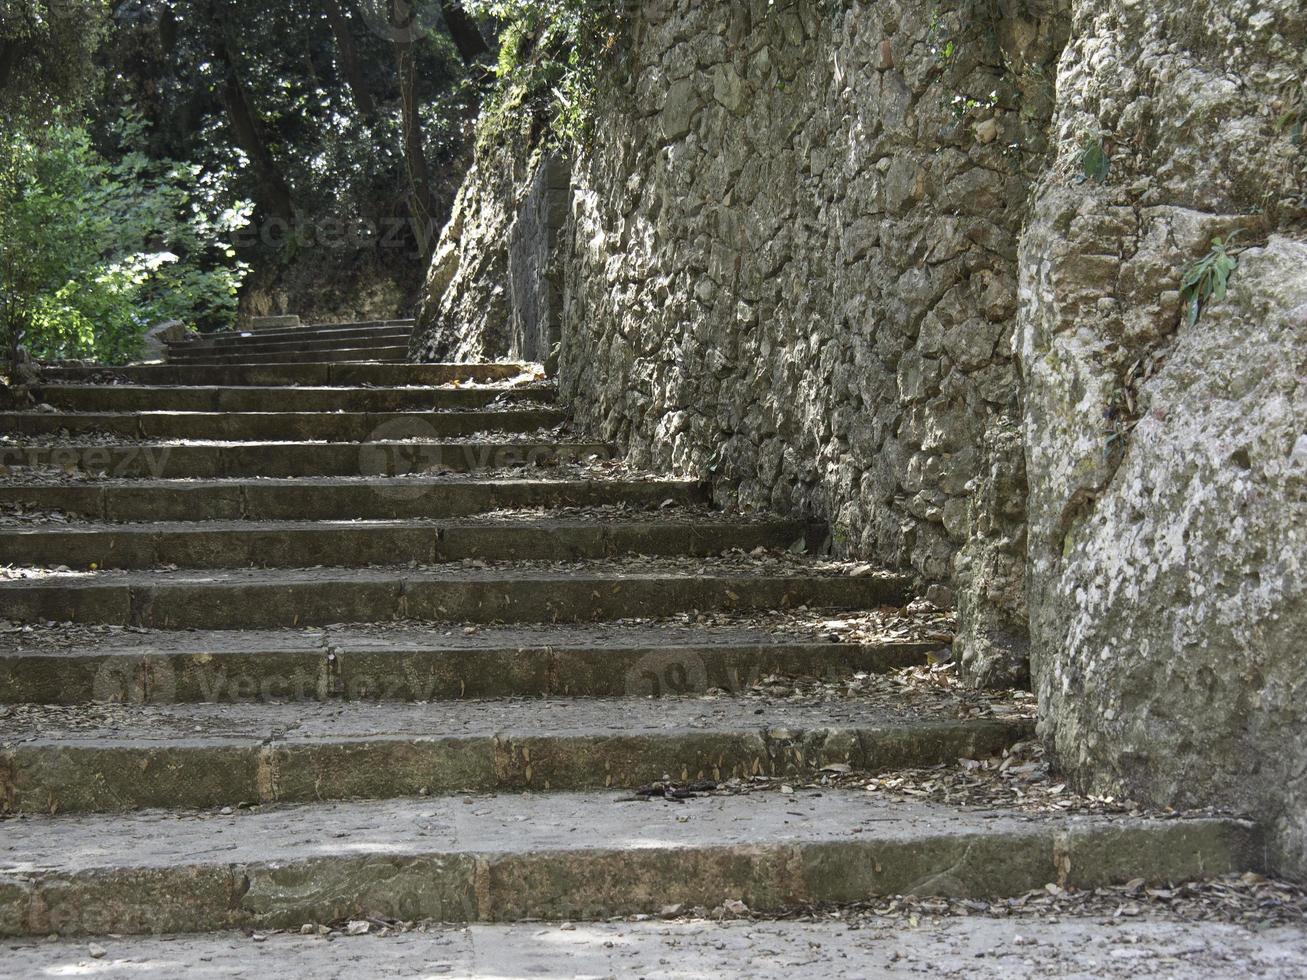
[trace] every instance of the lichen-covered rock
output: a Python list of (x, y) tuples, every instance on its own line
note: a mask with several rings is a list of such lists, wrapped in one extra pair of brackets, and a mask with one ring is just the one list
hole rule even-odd
[(517, 200), (529, 166), (529, 159), (512, 140), (505, 145), (482, 144), (460, 190), (429, 267), (415, 329), (410, 342), (410, 357), (420, 361), (481, 361), (507, 357), (510, 348), (507, 243)]
[[(1029, 495), (1028, 573), (1033, 675), (1045, 734), (1065, 771), (1082, 787), (1165, 804), (1226, 803), (1278, 820), (1275, 844), (1280, 866), (1307, 872), (1307, 709), (1303, 702), (1307, 628), (1307, 224), (1304, 209), (1307, 160), (1286, 121), (1300, 107), (1307, 70), (1307, 12), (1297, 1), (1164, 3), (1080, 2), (1058, 78), (1058, 157), (1040, 187), (1022, 243), (1019, 330)], [(1250, 248), (1240, 254), (1227, 300), (1209, 303), (1194, 326), (1181, 314), (1180, 271), (1237, 228)], [(1085, 149), (1098, 143), (1111, 159), (1105, 183), (1081, 179)]]

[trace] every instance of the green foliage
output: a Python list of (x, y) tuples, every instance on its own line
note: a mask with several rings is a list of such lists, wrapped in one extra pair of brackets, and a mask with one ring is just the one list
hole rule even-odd
[(216, 325), (234, 318), (237, 289), (246, 271), (225, 239), (248, 220), (249, 202), (230, 202), (223, 179), (193, 166), (153, 160), (130, 146), (140, 139), (144, 126), (130, 115), (112, 127), (127, 148), (117, 163), (107, 162), (92, 146), (86, 130), (57, 121), (40, 129), (9, 132), (0, 143), (0, 322), (10, 346), (21, 343), (40, 359), (83, 357), (114, 363), (136, 355), (145, 327), (160, 319), (179, 319), (194, 325)]
[(1212, 238), (1210, 251), (1183, 271), (1181, 282), (1181, 295), (1186, 323), (1190, 326), (1195, 324), (1203, 307), (1212, 299), (1219, 301), (1226, 297), (1229, 274), (1237, 267), (1237, 259), (1228, 252), (1238, 231), (1225, 239), (1219, 236)]
[(0, 0), (0, 122), (7, 127), (21, 119), (38, 120), (50, 118), (58, 108), (77, 102), (86, 96), (96, 76), (93, 54), (108, 24), (110, 5), (107, 0)]
[(501, 24), (499, 54), (496, 69), (497, 89), (487, 109), (481, 130), (484, 136), (517, 128), (526, 120), (532, 130), (538, 118), (554, 143), (583, 144), (589, 136), (593, 110), (593, 95), (602, 54), (612, 46), (620, 5), (616, 0), (466, 0), (464, 7), (472, 15), (492, 17)]
[(1079, 158), (1079, 162), (1084, 179), (1092, 180), (1097, 183), (1104, 183), (1110, 170), (1111, 160), (1101, 137), (1086, 137)]

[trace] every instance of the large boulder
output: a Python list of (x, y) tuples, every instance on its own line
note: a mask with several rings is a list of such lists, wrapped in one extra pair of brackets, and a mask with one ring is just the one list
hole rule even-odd
[[(1060, 156), (1041, 184), (1022, 242), (1017, 346), (1022, 367), (1029, 504), (1028, 574), (1033, 676), (1044, 736), (1076, 786), (1158, 804), (1225, 804), (1270, 820), (1274, 861), (1286, 870), (1307, 873), (1307, 581), (1307, 223), (1304, 208), (1307, 161), (1285, 116), (1301, 109), (1307, 54), (1307, 11), (1295, 0), (1264, 3), (1087, 1), (1077, 4), (1073, 35), (1061, 62), (1056, 130)], [(1209, 252), (1213, 239), (1236, 233), (1237, 265), (1225, 300), (1212, 296), (1192, 323), (1180, 289), (1183, 271)], [(1098, 182), (1085, 152), (1101, 148), (1111, 162), (1105, 181)]]

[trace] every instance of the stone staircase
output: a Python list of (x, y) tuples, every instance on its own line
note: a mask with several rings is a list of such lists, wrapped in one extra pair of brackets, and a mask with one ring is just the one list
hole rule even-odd
[[(752, 910), (859, 901), (875, 895), (1009, 896), (1046, 885), (1087, 888), (1139, 878), (1164, 882), (1258, 867), (1257, 829), (1232, 819), (966, 807), (884, 795), (866, 777), (997, 758), (1033, 734), (1029, 711), (973, 711), (963, 695), (908, 696), (891, 673), (922, 664), (943, 642), (928, 632), (850, 631), (850, 622), (907, 622), (908, 581), (820, 556), (826, 533), (805, 521), (712, 511), (700, 484), (627, 471), (608, 446), (572, 437), (548, 387), (519, 366), (385, 363), (402, 346), (388, 324), (264, 332), (175, 348), (168, 364), (47, 370), (37, 407), (0, 417), (0, 624), (0, 872), (0, 936), (87, 935), (285, 928), (344, 921), (595, 919), (741, 901)], [(805, 679), (774, 694), (774, 677)]]
[(223, 332), (191, 341), (169, 344), (166, 359), (172, 363), (196, 365), (225, 364), (342, 362), (358, 361), (387, 362), (405, 362), (415, 321), (409, 319), (291, 327)]

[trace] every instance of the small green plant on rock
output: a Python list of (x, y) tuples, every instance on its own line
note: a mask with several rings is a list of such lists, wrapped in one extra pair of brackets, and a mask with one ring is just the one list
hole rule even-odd
[(1229, 274), (1237, 267), (1237, 259), (1228, 251), (1238, 231), (1226, 238), (1217, 236), (1212, 239), (1208, 254), (1185, 268), (1181, 281), (1181, 296), (1186, 324), (1191, 327), (1196, 323), (1201, 311), (1210, 300), (1222, 300), (1226, 297)]
[(1105, 182), (1111, 167), (1110, 156), (1101, 136), (1092, 136), (1085, 139), (1079, 158), (1079, 162), (1083, 178), (1101, 184)]

